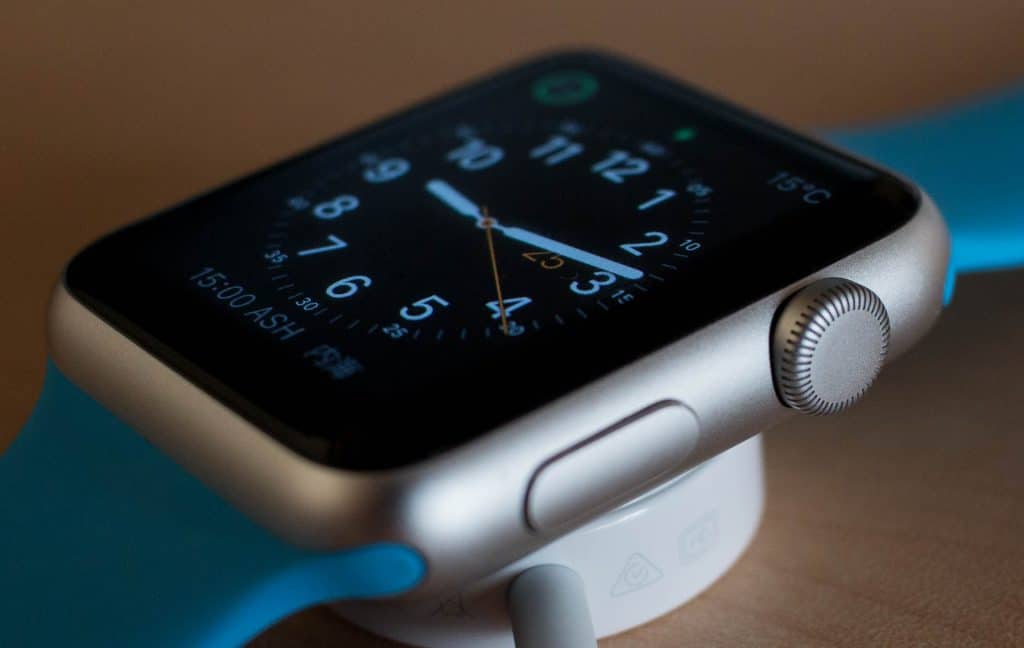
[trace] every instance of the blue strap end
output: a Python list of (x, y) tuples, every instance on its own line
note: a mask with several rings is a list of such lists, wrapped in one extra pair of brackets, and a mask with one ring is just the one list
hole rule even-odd
[(18, 438), (0, 459), (0, 575), (6, 596), (0, 608), (0, 646), (150, 647), (219, 647), (240, 645), (275, 621), (303, 608), (327, 601), (397, 595), (418, 585), (426, 573), (425, 561), (415, 550), (401, 544), (381, 543), (335, 552), (306, 551), (287, 544), (255, 524), (200, 483), (66, 379), (54, 365), (49, 365), (39, 405)]
[(947, 302), (953, 293), (953, 274), (1005, 269), (1024, 265), (1024, 87), (1019, 87), (974, 103), (897, 121), (877, 127), (833, 131), (829, 136), (832, 141), (867, 158), (875, 160), (918, 182), (932, 196), (948, 223), (953, 239), (950, 279), (947, 284)]

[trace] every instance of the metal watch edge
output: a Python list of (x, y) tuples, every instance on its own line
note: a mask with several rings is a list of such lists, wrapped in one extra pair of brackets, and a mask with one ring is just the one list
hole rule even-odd
[[(221, 495), (264, 526), (297, 545), (322, 550), (340, 549), (379, 541), (402, 542), (420, 551), (428, 561), (427, 579), (411, 596), (436, 593), (483, 576), (570, 530), (571, 526), (545, 536), (530, 530), (523, 516), (523, 505), (531, 475), (547, 459), (659, 400), (678, 400), (697, 414), (701, 435), (679, 474), (795, 413), (779, 403), (773, 382), (770, 358), (770, 338), (775, 311), (791, 293), (815, 279), (838, 276), (856, 281), (880, 295), (892, 320), (891, 358), (901, 354), (928, 331), (940, 313), (949, 255), (949, 234), (931, 199), (922, 194), (921, 209), (906, 225), (883, 239), (719, 321), (457, 449), (411, 467), (371, 473), (345, 472), (317, 464), (292, 452), (105, 323), (58, 284), (51, 302), (48, 323), (51, 356), (68, 377)], [(623, 502), (608, 502), (608, 510)]]

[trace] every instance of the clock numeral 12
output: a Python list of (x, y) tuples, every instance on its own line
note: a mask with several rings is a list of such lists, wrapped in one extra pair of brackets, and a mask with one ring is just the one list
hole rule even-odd
[(632, 156), (628, 151), (620, 150), (612, 150), (604, 160), (593, 165), (592, 170), (613, 183), (620, 184), (624, 182), (625, 176), (640, 175), (648, 171), (650, 165), (646, 159)]

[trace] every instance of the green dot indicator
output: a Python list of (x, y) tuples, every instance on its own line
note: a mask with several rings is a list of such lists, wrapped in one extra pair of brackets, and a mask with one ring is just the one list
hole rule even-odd
[(684, 142), (689, 141), (695, 138), (697, 134), (696, 129), (689, 127), (685, 127), (676, 130), (673, 134), (673, 140), (679, 142)]
[(553, 106), (566, 106), (578, 104), (588, 100), (598, 91), (599, 83), (594, 76), (586, 72), (569, 70), (556, 72), (543, 76), (532, 84), (532, 94), (535, 100), (543, 104)]

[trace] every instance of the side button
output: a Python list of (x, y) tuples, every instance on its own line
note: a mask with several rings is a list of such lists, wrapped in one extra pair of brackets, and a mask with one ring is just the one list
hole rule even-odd
[(535, 531), (545, 532), (595, 513), (635, 496), (673, 474), (689, 456), (699, 438), (699, 425), (695, 415), (687, 408), (675, 402), (664, 402), (633, 415), (601, 431), (580, 444), (550, 459), (533, 474), (527, 493), (525, 507), (527, 522)]

